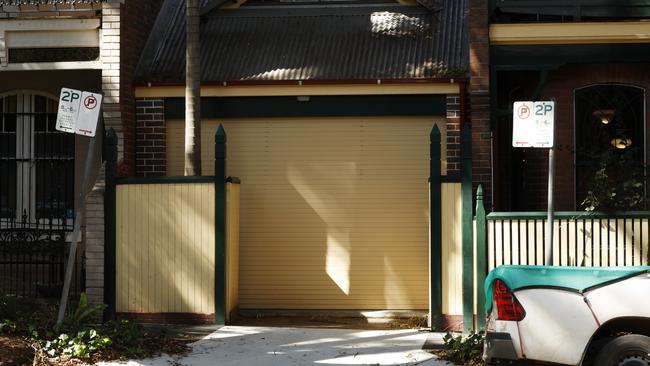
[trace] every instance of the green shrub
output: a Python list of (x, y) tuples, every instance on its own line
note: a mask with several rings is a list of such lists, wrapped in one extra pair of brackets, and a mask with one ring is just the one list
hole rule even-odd
[(74, 310), (65, 317), (62, 323), (59, 327), (61, 331), (77, 331), (82, 330), (94, 324), (95, 320), (101, 319), (102, 312), (108, 307), (104, 304), (94, 305), (89, 305), (87, 295), (81, 292), (79, 302)]
[(71, 336), (67, 333), (60, 334), (55, 340), (45, 342), (43, 349), (49, 356), (64, 355), (84, 360), (89, 359), (95, 352), (100, 351), (111, 345), (112, 341), (109, 337), (102, 336), (94, 329), (90, 329), (77, 332), (75, 336)]
[(145, 353), (142, 344), (143, 339), (148, 336), (141, 325), (127, 320), (122, 320), (120, 321), (110, 321), (104, 325), (104, 331), (113, 341), (113, 347), (117, 352), (127, 354), (133, 357), (142, 357)]
[(3, 319), (5, 320), (0, 320), (0, 335), (14, 332), (16, 329), (16, 325), (12, 320), (8, 319)]
[(471, 332), (469, 335), (461, 335), (455, 336), (449, 332), (444, 336), (443, 340), (447, 348), (446, 355), (452, 361), (459, 363), (473, 365), (478, 365), (482, 363), (482, 356), (484, 340), (483, 334)]

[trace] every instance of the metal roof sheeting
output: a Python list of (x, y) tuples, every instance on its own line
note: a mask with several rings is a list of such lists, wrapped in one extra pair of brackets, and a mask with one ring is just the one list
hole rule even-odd
[[(380, 79), (417, 79), (460, 76), (465, 75), (468, 62), (468, 39), (466, 23), (466, 0), (445, 0), (441, 12), (431, 13), (419, 6), (382, 5), (374, 6), (266, 6), (214, 11), (202, 17), (202, 82), (259, 80), (357, 80)], [(167, 0), (160, 14), (136, 72), (136, 81), (143, 83), (184, 83), (185, 57), (184, 3), (177, 0)]]

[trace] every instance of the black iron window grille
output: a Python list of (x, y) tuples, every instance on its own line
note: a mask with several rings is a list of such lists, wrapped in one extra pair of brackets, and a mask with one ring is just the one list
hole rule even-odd
[[(0, 96), (0, 292), (26, 296), (56, 296), (62, 283), (68, 246), (67, 240), (73, 227), (75, 177), (75, 135), (60, 132), (55, 130), (57, 99), (33, 92), (17, 92)], [(72, 293), (81, 291), (83, 281), (82, 259), (84, 251), (80, 252)]]

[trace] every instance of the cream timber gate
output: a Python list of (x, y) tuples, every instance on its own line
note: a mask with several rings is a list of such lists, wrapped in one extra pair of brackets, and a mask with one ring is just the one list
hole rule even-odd
[(239, 306), (238, 294), (239, 234), (239, 178), (225, 176), (226, 135), (223, 129), (212, 136), (217, 140), (212, 150), (218, 158), (211, 160), (213, 176), (193, 177), (117, 177), (117, 137), (111, 128), (106, 135), (106, 190), (105, 201), (107, 290), (106, 299), (108, 317), (129, 318), (160, 323), (230, 323)]
[(117, 186), (117, 239), (116, 253), (117, 277), (116, 309), (118, 313), (158, 314), (169, 313), (203, 314), (207, 317), (215, 312), (214, 297), (215, 212), (214, 183), (209, 183), (146, 184), (126, 184)]
[[(227, 175), (241, 177), (239, 304), (241, 309), (352, 310), (411, 310), (428, 308), (428, 261), (429, 209), (428, 200), (429, 134), (435, 122), (442, 133), (442, 142), (446, 141), (445, 119), (433, 117), (309, 117), (203, 119), (202, 146), (210, 146), (218, 124), (222, 122), (228, 134)], [(166, 124), (167, 138), (167, 175), (181, 175), (183, 167), (183, 121), (169, 119)], [(210, 175), (213, 171), (211, 149), (203, 149), (203, 174)], [(446, 158), (443, 153), (443, 175)]]

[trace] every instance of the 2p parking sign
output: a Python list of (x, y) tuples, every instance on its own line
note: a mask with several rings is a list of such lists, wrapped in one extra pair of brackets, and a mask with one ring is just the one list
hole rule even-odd
[(102, 95), (100, 94), (66, 88), (62, 88), (60, 96), (57, 117), (56, 129), (63, 132), (74, 133), (85, 136), (94, 137), (96, 132), (102, 100)]
[(513, 107), (513, 124), (512, 147), (551, 148), (554, 146), (554, 130), (555, 108), (555, 102), (551, 101), (534, 102), (530, 101), (525, 101), (521, 102), (514, 102)]

